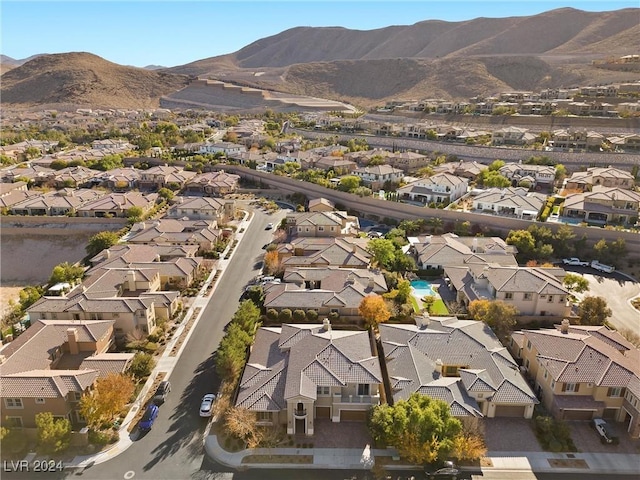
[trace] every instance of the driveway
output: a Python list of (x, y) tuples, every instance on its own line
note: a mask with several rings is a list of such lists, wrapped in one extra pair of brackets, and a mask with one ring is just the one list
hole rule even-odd
[(589, 290), (578, 297), (589, 296), (597, 296), (605, 298), (609, 307), (613, 313), (612, 317), (608, 320), (618, 329), (626, 328), (640, 334), (640, 312), (631, 306), (630, 300), (640, 295), (640, 283), (637, 281), (633, 281), (617, 272), (611, 274), (597, 273), (591, 268), (579, 267), (565, 267), (565, 270), (580, 274), (589, 281)]
[(567, 422), (570, 429), (572, 438), (576, 447), (579, 452), (600, 453), (633, 454), (640, 454), (640, 440), (636, 439), (631, 439), (626, 432), (624, 423), (619, 423), (611, 420), (606, 422), (608, 423), (614, 435), (618, 436), (621, 442), (617, 445), (607, 444), (602, 444), (599, 436), (595, 430), (590, 426), (590, 422), (582, 421), (571, 421)]
[(485, 441), (488, 452), (509, 452), (513, 451), (524, 452), (538, 452), (542, 451), (533, 430), (531, 420), (520, 418), (492, 418), (490, 419), (484, 419), (485, 433)]

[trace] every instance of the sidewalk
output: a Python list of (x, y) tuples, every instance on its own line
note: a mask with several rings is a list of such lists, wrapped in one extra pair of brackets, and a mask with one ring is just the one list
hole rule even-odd
[[(144, 401), (156, 378), (161, 373), (165, 373), (164, 380), (168, 380), (174, 368), (198, 323), (211, 296), (222, 279), (226, 268), (236, 251), (254, 216), (252, 212), (247, 212), (246, 216), (238, 225), (235, 239), (239, 241), (228, 259), (224, 259), (234, 242), (230, 242), (218, 261), (217, 269), (213, 270), (201, 288), (160, 357), (156, 359), (156, 366), (150, 375), (119, 428), (119, 440), (109, 448), (95, 454), (75, 457), (65, 468), (80, 468), (87, 467), (105, 462), (118, 455), (129, 447), (134, 442), (128, 429), (140, 408), (144, 406)], [(196, 311), (198, 312), (193, 324), (183, 340), (178, 351), (172, 356), (171, 352)], [(209, 294), (207, 291), (217, 272), (221, 272), (217, 280), (213, 285)]]
[[(295, 448), (249, 449), (237, 452), (228, 452), (220, 446), (216, 435), (209, 435), (205, 441), (205, 453), (213, 460), (223, 465), (237, 469), (259, 468), (260, 469), (370, 469), (374, 464), (376, 458), (398, 456), (396, 449), (372, 449), (369, 456), (360, 449), (328, 449), (319, 448), (299, 449)], [(640, 473), (640, 456), (633, 454), (584, 453), (518, 452), (489, 452), (485, 458), (492, 466), (481, 467), (482, 473), (491, 471), (512, 472), (566, 473), (629, 474)], [(250, 455), (266, 455), (309, 456), (313, 458), (307, 463), (256, 463), (247, 461)], [(388, 464), (384, 466), (388, 470), (413, 470), (421, 468), (415, 465)]]

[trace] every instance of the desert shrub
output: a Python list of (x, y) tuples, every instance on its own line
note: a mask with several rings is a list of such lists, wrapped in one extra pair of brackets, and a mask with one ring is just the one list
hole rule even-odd
[(318, 319), (318, 312), (314, 310), (308, 310), (306, 313), (306, 317), (309, 322), (313, 323), (317, 321)]
[(306, 320), (306, 314), (304, 310), (300, 309), (297, 309), (293, 311), (293, 320), (297, 322), (302, 322)]
[(274, 321), (278, 319), (278, 311), (272, 308), (267, 310), (266, 315), (269, 320)]
[(289, 322), (292, 320), (293, 314), (292, 316), (292, 311), (289, 309), (284, 309), (282, 310), (281, 310), (278, 316), (278, 320), (284, 323)]

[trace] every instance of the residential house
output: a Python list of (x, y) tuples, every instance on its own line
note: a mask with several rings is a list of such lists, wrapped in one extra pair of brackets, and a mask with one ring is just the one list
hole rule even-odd
[(528, 129), (512, 126), (507, 126), (492, 132), (492, 145), (516, 145), (520, 146), (533, 144), (536, 138), (535, 134), (529, 132)]
[(150, 245), (148, 244), (165, 245), (198, 245), (202, 251), (208, 251), (213, 249), (215, 245), (221, 238), (223, 232), (217, 227), (217, 223), (212, 220), (190, 220), (165, 218), (149, 222), (140, 222), (133, 225), (126, 239), (129, 243)]
[(520, 163), (507, 163), (499, 169), (499, 173), (505, 177), (511, 180), (514, 185), (518, 185), (522, 182), (529, 182), (532, 187), (542, 186), (547, 187), (553, 186), (555, 179), (555, 169), (553, 166), (524, 164)]
[(225, 200), (213, 197), (204, 197), (198, 196), (194, 197), (186, 196), (180, 196), (173, 199), (174, 204), (168, 210), (166, 216), (169, 218), (187, 218), (191, 220), (213, 220), (222, 225), (235, 218), (236, 205), (234, 200)]
[(475, 180), (481, 171), (487, 169), (486, 165), (473, 161), (465, 161), (461, 160), (458, 162), (450, 162), (434, 167), (434, 173), (448, 173), (456, 176), (465, 178), (469, 180)]
[(81, 217), (97, 217), (101, 218), (108, 217), (113, 217), (126, 218), (131, 208), (140, 208), (143, 215), (153, 209), (156, 204), (158, 197), (157, 193), (124, 192), (126, 193), (112, 193), (86, 203), (76, 209), (77, 215)]
[(561, 269), (555, 269), (531, 267), (505, 266), (494, 264), (473, 264), (461, 266), (445, 266), (444, 270), (446, 282), (456, 295), (456, 300), (467, 305), (474, 300), (500, 300), (516, 308), (520, 315), (538, 317), (543, 316), (564, 317), (570, 314), (571, 308), (568, 300), (571, 292), (564, 287), (562, 280), (565, 272)]
[(271, 285), (266, 289), (264, 305), (266, 310), (273, 309), (279, 312), (285, 309), (295, 310), (297, 309), (314, 310), (321, 316), (327, 316), (333, 313), (339, 317), (353, 321), (357, 321), (361, 318), (357, 308), (365, 297), (371, 294), (380, 294), (387, 291), (387, 286), (384, 277), (380, 271), (364, 269), (350, 269), (337, 267), (311, 268), (295, 267), (285, 270), (283, 283)]
[(635, 225), (640, 213), (640, 193), (630, 190), (614, 187), (595, 186), (591, 192), (572, 194), (567, 196), (561, 208), (561, 216), (580, 219), (588, 223), (600, 224), (615, 223)]
[(92, 267), (96, 266), (103, 262), (122, 257), (124, 261), (130, 263), (139, 262), (166, 261), (170, 259), (183, 257), (187, 258), (191, 258), (196, 256), (198, 249), (198, 245), (148, 245), (130, 244), (117, 244), (109, 248), (104, 250), (89, 260)]
[(279, 259), (283, 268), (298, 267), (314, 267), (337, 266), (347, 268), (366, 268), (370, 266), (372, 256), (368, 249), (368, 238), (348, 237), (299, 237), (291, 240), (291, 242), (278, 245)]
[(592, 149), (599, 148), (605, 140), (604, 136), (596, 132), (588, 131), (584, 130), (570, 131), (563, 129), (551, 131), (551, 138), (548, 145), (551, 146), (555, 149), (559, 149), (570, 150), (570, 149), (583, 150), (590, 148)]
[(567, 420), (589, 420), (593, 418), (601, 418), (622, 423), (632, 439), (640, 437), (640, 351), (617, 332), (602, 326), (582, 326), (572, 325), (565, 319), (556, 329), (522, 330), (512, 335), (511, 350), (521, 362), (533, 384), (534, 389), (544, 405), (556, 418)]
[(357, 217), (348, 215), (346, 211), (333, 211), (329, 212), (317, 212), (289, 213), (286, 217), (286, 227), (289, 234), (301, 237), (332, 237), (352, 235), (359, 231), (359, 221)]
[(43, 296), (27, 310), (31, 319), (86, 320), (114, 320), (117, 340), (122, 340), (128, 335), (146, 335), (153, 332), (159, 318), (169, 319), (177, 310), (179, 293), (175, 291), (161, 291), (160, 273), (157, 268), (119, 269), (99, 269), (67, 294), (60, 296)]
[(340, 156), (324, 156), (315, 160), (312, 165), (315, 168), (327, 171), (332, 170), (338, 175), (353, 173), (357, 168), (357, 164)]
[(616, 187), (623, 189), (632, 189), (634, 185), (635, 181), (634, 177), (629, 172), (615, 168), (610, 167), (590, 167), (584, 172), (574, 172), (566, 181), (565, 188), (571, 190), (590, 191), (593, 187), (598, 186), (607, 187), (611, 188)]
[(323, 198), (313, 199), (309, 200), (307, 210), (310, 212), (329, 212), (335, 210), (335, 204), (331, 201), (327, 199)]
[(488, 326), (482, 322), (467, 320), (459, 320), (455, 317), (433, 318), (425, 317), (416, 318), (416, 325), (406, 324), (383, 324), (379, 326), (383, 353), (386, 363), (387, 379), (393, 402), (405, 400), (415, 393), (445, 401), (449, 406), (453, 415), (457, 417), (510, 417), (531, 418), (538, 401), (520, 372), (519, 367)]
[(457, 200), (463, 196), (467, 191), (468, 185), (468, 180), (448, 173), (438, 173), (430, 177), (422, 178), (397, 189), (397, 192), (402, 198), (423, 203), (441, 203), (448, 204)]
[(199, 174), (186, 183), (186, 193), (190, 195), (221, 196), (228, 194), (234, 193), (238, 188), (240, 177), (241, 176), (227, 173), (223, 170), (218, 171), (210, 172)]
[(482, 191), (473, 198), (473, 209), (479, 211), (502, 216), (512, 216), (518, 218), (535, 220), (545, 203), (547, 196), (539, 193), (529, 192), (526, 188), (520, 187), (511, 187), (507, 188), (490, 188)]
[(616, 151), (636, 151), (640, 150), (640, 134), (637, 134), (628, 134), (610, 137), (608, 137), (608, 141), (615, 147)]
[(56, 188), (77, 187), (90, 186), (92, 180), (99, 172), (99, 171), (80, 166), (73, 166), (58, 170), (53, 177), (53, 181)]
[(93, 321), (37, 320), (16, 339), (4, 345), (0, 350), (0, 414), (6, 427), (36, 429), (35, 417), (38, 413), (49, 412), (56, 418), (66, 418), (75, 426), (85, 425), (85, 421), (79, 412), (79, 399), (91, 389), (96, 380), (109, 374), (125, 372), (133, 359), (134, 353), (107, 353), (114, 343), (114, 324), (113, 320)]
[(0, 170), (1, 180), (4, 183), (10, 183), (23, 180), (35, 186), (39, 186), (44, 184), (51, 180), (56, 173), (53, 169), (35, 164), (28, 163), (24, 166), (16, 166), (7, 168)]
[(119, 168), (107, 171), (97, 176), (96, 178), (100, 183), (103, 186), (113, 191), (122, 192), (138, 188), (138, 183), (141, 177), (142, 171), (132, 167), (127, 168)]
[(459, 237), (451, 232), (440, 236), (430, 236), (410, 237), (411, 251), (415, 256), (417, 266), (421, 269), (442, 269), (447, 266), (461, 266), (473, 264), (497, 264), (505, 266), (518, 266), (515, 256), (516, 250), (513, 246), (506, 244), (504, 240), (498, 237)]
[(50, 216), (71, 215), (75, 215), (78, 209), (89, 202), (100, 199), (107, 192), (87, 189), (76, 189), (67, 188), (57, 191), (51, 191), (37, 195), (31, 195), (19, 202), (11, 206), (12, 215)]
[(150, 168), (141, 172), (139, 183), (140, 189), (147, 189), (156, 190), (165, 187), (174, 190), (181, 190), (187, 182), (197, 175), (197, 172), (186, 171), (181, 167), (163, 165)]
[(333, 422), (358, 421), (364, 422), (371, 407), (380, 403), (380, 393), (382, 381), (380, 366), (367, 331), (335, 330), (326, 319), (323, 324), (284, 324), (280, 327), (261, 327), (258, 331), (245, 369), (241, 380), (235, 405), (257, 413), (259, 425), (285, 425), (289, 435), (298, 434), (314, 435), (317, 421), (329, 420)]
[(388, 158), (387, 163), (393, 167), (398, 168), (406, 172), (414, 171), (430, 164), (431, 161), (429, 157), (425, 155), (413, 152), (393, 152)]
[(230, 142), (223, 142), (211, 143), (207, 142), (200, 147), (199, 153), (208, 154), (212, 154), (221, 153), (228, 157), (234, 157), (242, 154), (246, 152), (246, 146)]
[(126, 152), (134, 149), (138, 147), (136, 147), (125, 140), (119, 139), (106, 139), (102, 140), (94, 140), (91, 145), (92, 149), (102, 150), (106, 150), (114, 152)]
[(361, 183), (375, 191), (380, 190), (386, 182), (395, 183), (400, 183), (404, 177), (404, 171), (388, 165), (378, 165), (372, 166), (361, 167), (352, 172), (361, 179)]

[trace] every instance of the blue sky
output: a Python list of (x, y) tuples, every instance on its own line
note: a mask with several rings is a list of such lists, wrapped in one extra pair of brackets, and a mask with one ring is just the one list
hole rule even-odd
[(314, 1), (299, 0), (293, 1), (222, 1), (218, 0), (180, 1), (147, 0), (129, 1), (57, 1), (1, 0), (0, 5), (0, 53), (19, 60), (40, 53), (90, 52), (116, 63), (141, 67), (149, 65), (175, 66), (210, 57), (234, 52), (254, 41), (297, 26), (341, 26), (354, 29), (367, 30), (393, 25), (408, 25), (425, 20), (461, 21), (481, 17), (525, 16), (563, 7), (571, 7), (589, 11), (606, 11), (639, 6), (638, 0), (626, 1), (608, 0), (594, 1), (513, 0), (485, 1), (479, 0), (347, 1), (336, 0)]

